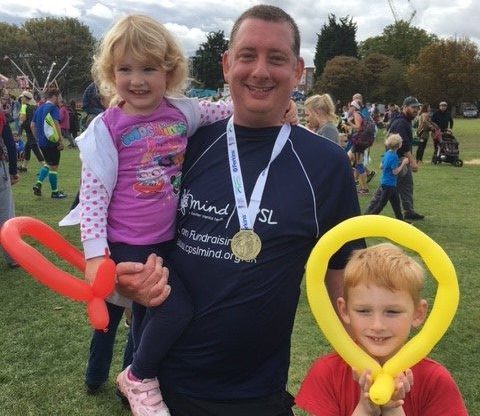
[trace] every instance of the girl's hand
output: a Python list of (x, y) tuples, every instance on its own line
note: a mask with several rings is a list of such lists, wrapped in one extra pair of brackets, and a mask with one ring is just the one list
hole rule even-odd
[(90, 284), (92, 284), (96, 276), (98, 268), (104, 259), (104, 256), (98, 256), (100, 257), (96, 257), (86, 260), (85, 276), (85, 280)]
[(297, 125), (299, 121), (298, 116), (296, 103), (292, 100), (290, 100), (288, 109), (287, 110), (284, 116), (283, 121), (284, 123), (289, 124)]

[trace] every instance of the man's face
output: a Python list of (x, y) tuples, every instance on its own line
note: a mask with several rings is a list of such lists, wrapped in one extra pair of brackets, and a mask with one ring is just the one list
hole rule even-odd
[(445, 112), (447, 108), (447, 105), (443, 105), (443, 104), (439, 106), (440, 111)]
[(269, 22), (258, 19), (248, 18), (241, 24), (230, 50), (223, 57), (223, 70), (225, 79), (229, 85), (232, 98), (234, 102), (234, 117), (237, 124), (249, 127), (263, 127), (280, 125), (284, 114), (288, 107), (292, 91), (297, 84), (304, 68), (303, 60), (295, 56), (292, 50), (293, 36), (291, 27), (285, 22)]
[(406, 108), (405, 106), (404, 112), (407, 117), (412, 120), (417, 116), (419, 111), (419, 107), (417, 106), (407, 106)]

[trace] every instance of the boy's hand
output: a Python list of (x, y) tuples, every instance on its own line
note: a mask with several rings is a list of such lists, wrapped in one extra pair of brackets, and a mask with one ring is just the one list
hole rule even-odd
[(407, 393), (409, 393), (413, 385), (413, 374), (411, 370), (407, 369), (404, 374), (402, 373), (394, 379), (395, 389), (391, 399), (386, 405), (382, 406), (382, 415), (387, 415), (391, 416), (395, 415), (405, 415), (402, 407)]
[(370, 370), (365, 370), (361, 375), (353, 369), (353, 379), (359, 383), (360, 389), (360, 394), (359, 401), (352, 415), (353, 416), (361, 416), (365, 415), (372, 416), (379, 416), (383, 414), (380, 407), (372, 402), (369, 398), (369, 390), (372, 384), (372, 378)]

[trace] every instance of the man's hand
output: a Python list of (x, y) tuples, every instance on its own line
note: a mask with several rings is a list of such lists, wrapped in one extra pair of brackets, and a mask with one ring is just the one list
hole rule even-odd
[(169, 270), (163, 266), (163, 259), (152, 253), (148, 258), (145, 264), (130, 262), (122, 262), (117, 265), (117, 288), (120, 293), (130, 299), (147, 307), (157, 306), (164, 302), (170, 293), (171, 288), (168, 284)]
[(57, 148), (60, 152), (61, 151), (65, 148), (64, 147), (63, 139), (60, 139), (58, 143)]

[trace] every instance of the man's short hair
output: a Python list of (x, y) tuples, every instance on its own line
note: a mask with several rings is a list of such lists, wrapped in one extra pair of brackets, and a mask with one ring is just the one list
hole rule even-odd
[(50, 88), (46, 90), (44, 94), (45, 99), (47, 99), (47, 100), (55, 96), (59, 96), (60, 94), (58, 89), (54, 88)]
[(292, 50), (297, 57), (300, 55), (300, 33), (297, 25), (292, 17), (282, 9), (278, 7), (270, 5), (256, 5), (245, 11), (235, 22), (231, 31), (229, 43), (229, 49), (233, 44), (234, 40), (243, 21), (250, 18), (263, 20), (269, 22), (285, 22), (289, 24), (292, 30), (293, 37)]

